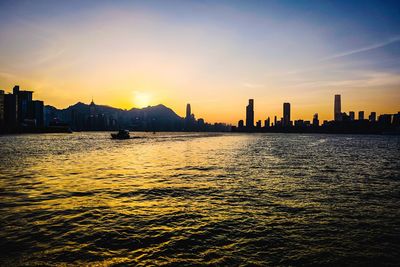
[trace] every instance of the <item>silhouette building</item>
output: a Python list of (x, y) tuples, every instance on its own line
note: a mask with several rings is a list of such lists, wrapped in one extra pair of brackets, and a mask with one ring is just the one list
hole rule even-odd
[(287, 127), (291, 125), (290, 114), (290, 103), (283, 103), (283, 122), (282, 122), (284, 127)]
[(359, 111), (358, 115), (358, 119), (360, 120), (364, 120), (364, 111)]
[(33, 126), (41, 128), (44, 127), (44, 103), (43, 101), (35, 100), (30, 102), (29, 101), (28, 110), (28, 119), (32, 121), (33, 123), (32, 127)]
[(243, 120), (239, 120), (238, 124), (238, 128), (243, 128), (244, 126), (244, 121)]
[(249, 103), (246, 107), (246, 127), (249, 128), (253, 128), (254, 126), (254, 101), (253, 99), (249, 99)]
[(265, 129), (266, 128), (270, 127), (270, 117), (269, 117), (265, 120), (264, 125)]
[(188, 130), (192, 130), (195, 128), (195, 124), (194, 126), (196, 120), (194, 114), (191, 113), (191, 105), (188, 103), (186, 106), (185, 126), (185, 129)]
[(313, 126), (319, 126), (319, 124), (318, 113), (315, 113), (313, 117), (313, 123), (312, 121)]
[(334, 100), (334, 120), (336, 121), (340, 121), (342, 120), (341, 105), (341, 95), (335, 95)]
[(15, 85), (13, 89), (13, 94), (16, 95), (17, 101), (17, 107), (16, 107), (18, 115), (17, 114), (18, 120), (20, 124), (26, 123), (30, 118), (29, 110), (29, 106), (32, 101), (32, 96), (33, 92), (31, 91), (22, 91), (18, 85)]
[(3, 90), (0, 90), (0, 133), (3, 129), (4, 130), (4, 101), (5, 95)]
[(191, 116), (191, 105), (188, 103), (186, 107), (186, 119), (189, 120), (190, 120)]
[(0, 90), (0, 131), (12, 132), (23, 131), (30, 131), (36, 128), (44, 128), (44, 105), (43, 101), (32, 100), (32, 96), (33, 92), (31, 91), (20, 90), (20, 87), (17, 85), (13, 87), (12, 93), (5, 94), (4, 90)]
[(369, 121), (371, 122), (375, 122), (376, 120), (376, 112), (371, 112), (370, 116), (369, 117)]
[(355, 119), (355, 112), (354, 111), (350, 111), (349, 113), (349, 117), (350, 121), (354, 121)]
[(13, 131), (16, 130), (18, 123), (18, 113), (17, 96), (13, 94), (5, 94), (4, 97), (4, 121), (6, 129)]

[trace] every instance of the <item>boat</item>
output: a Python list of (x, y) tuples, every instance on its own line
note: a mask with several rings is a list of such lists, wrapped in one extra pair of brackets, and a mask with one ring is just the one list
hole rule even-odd
[(130, 135), (128, 130), (119, 130), (118, 133), (112, 133), (111, 135), (112, 139), (130, 139)]

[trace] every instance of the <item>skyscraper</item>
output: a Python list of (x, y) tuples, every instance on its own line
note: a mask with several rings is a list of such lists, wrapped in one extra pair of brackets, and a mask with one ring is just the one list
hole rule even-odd
[(32, 96), (33, 92), (31, 91), (20, 90), (20, 88), (17, 84), (13, 89), (13, 94), (16, 95), (17, 101), (17, 110), (18, 122), (23, 124), (24, 120), (29, 119), (29, 106), (32, 101)]
[(35, 126), (38, 127), (44, 127), (44, 105), (43, 101), (36, 100), (29, 102), (29, 112), (28, 110), (29, 116), (28, 114), (29, 119), (31, 119), (35, 121)]
[(336, 121), (340, 121), (342, 120), (341, 105), (341, 95), (335, 95), (334, 100), (334, 120)]
[(349, 113), (349, 117), (350, 121), (354, 121), (355, 119), (355, 115), (354, 111), (350, 111)]
[(249, 103), (246, 107), (246, 127), (249, 128), (253, 128), (254, 126), (254, 101), (253, 99), (249, 99)]
[(313, 117), (313, 126), (319, 126), (319, 124), (318, 113), (315, 113)]
[(264, 122), (264, 127), (266, 127), (266, 128), (270, 127), (270, 117), (268, 117)]
[(282, 122), (284, 127), (286, 127), (290, 126), (291, 122), (290, 117), (290, 103), (283, 103), (283, 122)]
[(189, 103), (188, 103), (186, 107), (186, 119), (189, 120), (190, 120), (191, 116), (191, 107)]
[(364, 111), (359, 111), (358, 115), (359, 113), (358, 118), (360, 120), (364, 120)]
[(18, 106), (17, 95), (13, 94), (5, 94), (4, 97), (4, 119), (5, 127), (9, 130), (14, 130), (17, 128), (18, 122)]
[(0, 133), (3, 129), (4, 131), (4, 102), (5, 94), (3, 90), (0, 90)]
[(371, 122), (375, 122), (376, 120), (376, 112), (371, 112), (370, 116), (369, 117), (369, 121)]

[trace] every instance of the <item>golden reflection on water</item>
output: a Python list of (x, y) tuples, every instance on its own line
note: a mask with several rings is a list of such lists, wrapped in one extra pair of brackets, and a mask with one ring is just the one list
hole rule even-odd
[[(399, 222), (399, 210), (393, 209), (396, 198), (387, 197), (397, 190), (398, 181), (393, 182), (392, 177), (398, 177), (399, 171), (396, 167), (398, 140), (370, 137), (355, 140), (322, 135), (250, 135), (234, 134), (140, 133), (141, 139), (112, 141), (107, 133), (75, 133), (71, 135), (26, 135), (1, 137), (0, 192), (2, 196), (1, 212), (4, 217), (0, 245), (7, 253), (4, 262), (12, 264), (40, 265), (48, 261), (54, 264), (76, 264), (111, 265), (117, 263), (132, 265), (164, 264), (179, 265), (197, 265), (201, 263), (221, 265), (254, 264), (258, 265), (330, 263), (340, 261), (338, 254), (326, 258), (327, 253), (338, 250), (348, 258), (366, 238), (377, 243), (382, 232), (393, 236), (393, 225)], [(365, 159), (379, 157), (389, 164), (383, 165), (377, 161), (370, 161), (370, 168), (354, 164), (354, 156), (361, 156)], [(361, 219), (366, 226), (362, 229), (356, 225)], [(346, 248), (337, 245), (344, 240), (348, 243)], [(341, 156), (332, 157), (334, 150)], [(387, 242), (395, 247), (400, 244)]]

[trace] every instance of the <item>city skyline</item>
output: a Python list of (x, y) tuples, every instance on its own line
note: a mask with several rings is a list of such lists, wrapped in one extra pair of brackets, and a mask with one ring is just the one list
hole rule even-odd
[(302, 118), (292, 120), (292, 112), (291, 103), (283, 102), (281, 116), (274, 114), (274, 120), (271, 124), (271, 116), (267, 115), (262, 119), (255, 119), (255, 99), (249, 99), (245, 111), (245, 120), (241, 119), (234, 125), (221, 122), (215, 123), (209, 123), (203, 118), (196, 119), (195, 115), (192, 111), (190, 102), (186, 104), (186, 112), (184, 116), (180, 116), (171, 109), (162, 104), (141, 109), (133, 108), (129, 110), (116, 108), (105, 105), (96, 105), (92, 99), (89, 105), (80, 102), (60, 110), (50, 105), (44, 105), (43, 101), (33, 99), (33, 91), (27, 90), (20, 90), (20, 85), (15, 85), (10, 93), (0, 89), (0, 133), (5, 132), (13, 133), (24, 132), (51, 132), (94, 131), (103, 131), (121, 129), (125, 128), (136, 131), (199, 131), (280, 132), (340, 133), (368, 133), (373, 134), (398, 133), (400, 120), (400, 111), (386, 114), (377, 114), (374, 110), (367, 116), (364, 110), (359, 110), (357, 119), (354, 110), (346, 111), (342, 110), (341, 94), (335, 94), (333, 104), (333, 120), (323, 120), (321, 125), (318, 112), (313, 114), (312, 119)]
[[(279, 2), (248, 1), (244, 2), (220, 1), (207, 2), (185, 1), (172, 1), (167, 5), (160, 1), (133, 2), (73, 1), (67, 4), (48, 1), (1, 1), (0, 6), (0, 45), (0, 89), (11, 88), (17, 80), (23, 88), (33, 89), (37, 97), (58, 108), (66, 108), (72, 103), (95, 98), (98, 103), (127, 109), (162, 103), (170, 107), (180, 114), (185, 114), (185, 103), (191, 103), (206, 121), (236, 124), (242, 116), (242, 110), (231, 107), (243, 106), (249, 97), (257, 100), (255, 120), (264, 120), (265, 114), (281, 114), (281, 103), (290, 101), (292, 108), (291, 118), (295, 119), (306, 118), (311, 119), (317, 110), (320, 120), (332, 120), (331, 96), (335, 94), (346, 95), (347, 102), (342, 103), (342, 110), (364, 110), (366, 115), (373, 111), (381, 114), (397, 112), (400, 103), (399, 56), (400, 35), (398, 14), (399, 4), (390, 1), (322, 3), (317, 1)], [(52, 15), (42, 16), (43, 12)]]
[[(377, 112), (373, 111), (368, 113), (363, 109), (358, 111), (353, 109), (346, 110), (342, 109), (341, 94), (335, 94), (334, 96), (332, 118), (330, 119), (321, 119), (319, 111), (315, 111), (311, 118), (292, 118), (291, 113), (292, 115), (293, 110), (290, 102), (284, 102), (281, 113), (275, 114), (264, 114), (259, 117), (255, 117), (256, 110), (255, 108), (254, 99), (248, 99), (248, 104), (245, 111), (245, 120), (241, 119), (233, 123), (232, 123), (222, 121), (210, 123), (222, 123), (227, 125), (238, 126), (240, 127), (241, 124), (247, 128), (260, 127), (261, 123), (265, 125), (270, 125), (272, 117), (276, 119), (271, 124), (276, 126), (278, 121), (283, 127), (294, 126), (294, 122), (299, 120), (313, 122), (318, 121), (317, 125), (319, 125), (319, 121), (342, 121), (343, 117), (347, 117), (350, 121), (366, 119), (370, 121), (376, 121)], [(184, 115), (181, 115), (177, 112), (176, 114), (185, 120), (186, 126), (189, 123), (196, 121), (195, 114), (191, 113), (191, 104), (186, 102), (186, 110)], [(41, 100), (32, 100), (32, 95), (35, 91), (25, 90), (20, 92), (25, 94), (26, 101), (35, 102), (40, 102), (42, 107), (41, 106), (42, 113), (45, 113), (44, 104), (53, 107), (54, 106)], [(6, 96), (11, 97), (16, 94), (19, 94), (20, 86), (16, 84), (10, 92), (0, 89), (0, 96)], [(0, 99), (0, 121), (4, 120), (4, 111), (8, 108), (4, 105), (6, 98), (4, 100)], [(395, 114), (400, 112), (393, 110), (392, 112), (380, 113), (381, 115), (390, 114)], [(80, 103), (84, 103), (84, 101), (79, 101), (75, 104), (71, 103), (66, 109)], [(148, 108), (160, 105), (166, 106), (162, 103), (158, 103), (157, 105), (147, 105)], [(93, 96), (89, 105), (90, 106), (95, 105)], [(135, 106), (130, 109), (121, 109), (124, 110), (128, 110), (135, 109)], [(203, 117), (201, 116), (200, 120), (205, 121)], [(109, 105), (99, 104), (102, 106), (107, 106)], [(120, 108), (118, 107), (108, 106), (114, 108)], [(17, 110), (17, 114), (22, 112)], [(355, 115), (357, 112), (357, 119)], [(19, 101), (17, 99), (13, 101)]]

